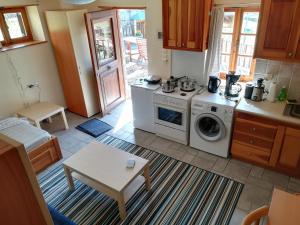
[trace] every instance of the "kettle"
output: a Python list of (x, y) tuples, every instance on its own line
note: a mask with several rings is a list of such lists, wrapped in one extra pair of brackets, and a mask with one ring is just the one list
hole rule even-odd
[(209, 76), (208, 89), (208, 91), (212, 93), (216, 93), (221, 83), (221, 80), (215, 76)]
[(257, 80), (257, 84), (254, 86), (251, 98), (251, 100), (256, 101), (263, 101), (263, 95), (265, 92), (265, 87), (263, 83), (264, 79), (262, 78), (261, 78)]

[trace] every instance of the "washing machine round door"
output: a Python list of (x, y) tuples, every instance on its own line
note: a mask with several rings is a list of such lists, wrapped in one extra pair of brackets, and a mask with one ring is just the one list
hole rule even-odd
[(224, 124), (220, 118), (213, 114), (206, 113), (200, 115), (196, 118), (194, 126), (196, 131), (201, 138), (207, 141), (217, 141), (225, 137), (226, 131), (225, 125)]

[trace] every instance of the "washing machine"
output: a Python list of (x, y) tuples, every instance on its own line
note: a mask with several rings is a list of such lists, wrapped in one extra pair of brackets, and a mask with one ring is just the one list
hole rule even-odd
[(232, 132), (232, 128), (234, 109), (236, 105), (236, 102), (227, 99), (223, 96), (205, 91), (199, 95), (195, 95), (192, 99), (191, 106), (190, 143), (190, 146), (197, 149), (216, 155), (227, 158), (229, 153), (229, 147), (231, 139)]

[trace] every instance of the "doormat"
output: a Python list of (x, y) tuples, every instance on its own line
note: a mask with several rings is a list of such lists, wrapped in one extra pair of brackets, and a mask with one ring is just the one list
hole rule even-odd
[(98, 119), (94, 118), (92, 119), (87, 121), (77, 126), (76, 129), (77, 129), (92, 136), (96, 138), (103, 134), (104, 133), (112, 129), (113, 127), (110, 125)]

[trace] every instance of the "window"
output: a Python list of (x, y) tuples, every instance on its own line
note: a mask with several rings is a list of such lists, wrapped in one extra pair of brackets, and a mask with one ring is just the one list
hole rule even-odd
[(224, 14), (224, 18), (221, 41), (221, 78), (225, 78), (225, 74), (229, 71), (236, 71), (236, 74), (242, 75), (239, 81), (248, 81), (253, 79), (253, 75), (255, 64), (255, 59), (253, 59), (256, 35), (258, 23), (259, 13), (259, 8), (226, 8)]
[(24, 42), (33, 40), (32, 39), (32, 37), (27, 17), (25, 8), (23, 7), (19, 7), (17, 8), (6, 8), (0, 9), (0, 39), (1, 43), (5, 46)]

